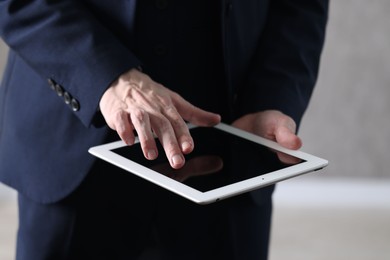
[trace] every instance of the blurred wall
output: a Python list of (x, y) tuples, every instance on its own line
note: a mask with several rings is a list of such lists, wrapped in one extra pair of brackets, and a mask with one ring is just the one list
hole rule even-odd
[[(327, 32), (327, 38), (321, 64), (319, 79), (308, 110), (304, 117), (300, 130), (300, 134), (304, 141), (303, 150), (324, 157), (330, 161), (330, 165), (323, 171), (315, 176), (328, 177), (364, 177), (389, 178), (390, 146), (390, 29), (390, 0), (342, 0), (340, 1), (331, 1), (330, 17)], [(6, 51), (4, 44), (0, 43), (0, 66), (1, 72), (4, 66)]]
[(322, 58), (319, 79), (309, 108), (303, 120), (300, 133), (305, 142), (303, 150), (309, 151), (322, 156), (330, 161), (329, 167), (321, 173), (325, 176), (338, 176), (390, 178), (389, 172), (390, 152), (390, 20), (390, 1), (386, 0), (342, 0), (340, 1), (331, 1), (326, 43)]
[(4, 68), (6, 60), (7, 54), (7, 48), (3, 41), (2, 42), (0, 38), (0, 80), (2, 77)]

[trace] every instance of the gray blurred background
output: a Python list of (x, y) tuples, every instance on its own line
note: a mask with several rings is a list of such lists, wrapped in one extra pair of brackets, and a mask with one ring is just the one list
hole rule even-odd
[[(271, 260), (298, 259), (309, 259), (314, 260), (329, 259), (380, 260), (390, 259), (390, 176), (389, 172), (390, 152), (390, 101), (390, 0), (341, 0), (331, 2), (330, 18), (318, 82), (311, 102), (300, 129), (300, 135), (304, 141), (303, 151), (309, 152), (329, 160), (330, 164), (326, 169), (291, 180), (286, 181), (278, 185), (274, 198), (275, 205), (271, 245)], [(8, 188), (0, 185), (0, 259), (4, 260), (13, 259), (17, 221), (15, 193)], [(7, 48), (1, 43), (0, 48), (0, 70), (2, 71), (6, 57)]]
[(301, 126), (301, 136), (304, 138), (306, 149), (329, 159), (331, 163), (325, 174), (329, 177), (344, 177), (390, 178), (388, 167), (390, 156), (389, 152), (390, 138), (390, 18), (390, 1), (386, 0), (341, 0), (331, 2), (331, 10), (326, 43), (322, 58), (319, 80), (312, 101)]

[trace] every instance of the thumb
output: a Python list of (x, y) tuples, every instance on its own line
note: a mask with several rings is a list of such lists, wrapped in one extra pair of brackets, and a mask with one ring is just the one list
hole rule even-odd
[(278, 125), (275, 131), (275, 137), (277, 142), (284, 147), (290, 149), (296, 150), (302, 147), (302, 142), (300, 138), (295, 134), (295, 131), (293, 131), (288, 127), (284, 125)]

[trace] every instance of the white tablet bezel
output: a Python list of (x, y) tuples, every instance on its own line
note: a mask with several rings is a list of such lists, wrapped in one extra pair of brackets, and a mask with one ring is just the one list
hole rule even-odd
[[(287, 149), (272, 141), (233, 127), (223, 123), (221, 123), (213, 127), (238, 136), (243, 138), (263, 145), (277, 151), (302, 159), (303, 162), (286, 168), (241, 181), (208, 191), (204, 192), (199, 191), (153, 170), (119, 155), (111, 150), (122, 147), (127, 145), (122, 141), (117, 141), (89, 148), (90, 153), (95, 156), (134, 174), (162, 187), (180, 195), (198, 204), (206, 204), (214, 202), (233, 196), (254, 190), (263, 187), (300, 175), (317, 170), (321, 169), (328, 165), (328, 161), (323, 159), (301, 151)], [(189, 125), (189, 129), (197, 127), (193, 125)]]

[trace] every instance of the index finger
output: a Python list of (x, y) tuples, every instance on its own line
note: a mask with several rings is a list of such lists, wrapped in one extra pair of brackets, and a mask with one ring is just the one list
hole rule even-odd
[(193, 105), (184, 99), (179, 95), (177, 93), (173, 93), (171, 99), (172, 97), (172, 101), (178, 112), (182, 117), (185, 120), (193, 124), (200, 126), (212, 126), (218, 124), (221, 120), (221, 119), (220, 115), (210, 112), (201, 109)]

